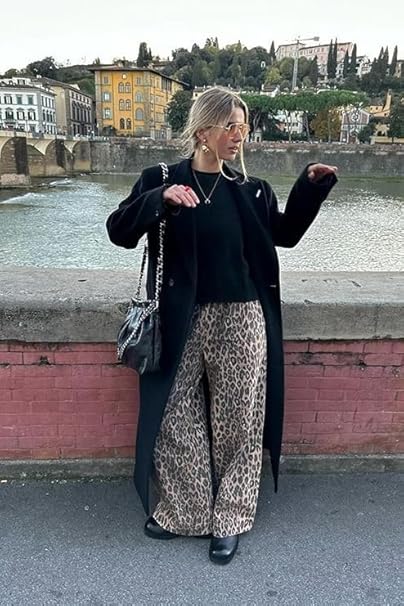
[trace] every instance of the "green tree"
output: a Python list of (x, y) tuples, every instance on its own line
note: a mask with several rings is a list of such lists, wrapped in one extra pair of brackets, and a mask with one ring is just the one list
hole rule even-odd
[(271, 67), (268, 71), (266, 77), (266, 82), (270, 84), (275, 84), (275, 85), (280, 83), (282, 79), (281, 73), (277, 67)]
[(392, 59), (390, 64), (389, 73), (392, 78), (393, 76), (394, 78), (397, 65), (397, 57), (398, 51), (397, 44), (394, 49)]
[(335, 79), (336, 73), (336, 67), (334, 63), (334, 47), (333, 42), (331, 39), (329, 46), (327, 60), (327, 75), (329, 80), (331, 80)]
[(338, 60), (338, 43), (336, 38), (333, 49), (333, 53), (332, 62), (333, 67), (334, 79), (336, 76)]
[(394, 138), (404, 138), (404, 98), (400, 101), (397, 100), (394, 104), (390, 117), (390, 125), (388, 133), (389, 137), (391, 137), (394, 144)]
[(293, 71), (294, 59), (289, 57), (285, 57), (285, 58), (281, 60), (278, 66), (280, 72), (283, 78), (291, 82), (292, 81)]
[(348, 75), (356, 76), (356, 71), (357, 65), (356, 67), (357, 61), (357, 47), (356, 42), (353, 47), (353, 48), (350, 60), (348, 72)]
[(38, 61), (33, 62), (27, 65), (27, 70), (31, 75), (35, 76), (39, 75), (43, 77), (51, 78), (55, 78), (57, 66), (53, 57), (50, 56)]
[(4, 78), (12, 78), (18, 76), (20, 72), (19, 71), (18, 69), (14, 68), (9, 68), (4, 74)]
[(210, 74), (207, 62), (201, 59), (197, 59), (193, 67), (191, 83), (193, 87), (198, 86), (204, 86), (210, 84)]
[(313, 60), (311, 62), (309, 73), (308, 75), (314, 87), (317, 86), (319, 73), (317, 57), (316, 55)]
[(343, 76), (344, 80), (348, 75), (349, 67), (349, 58), (348, 49), (345, 53), (344, 57), (343, 70)]
[(192, 91), (178, 90), (173, 96), (168, 106), (167, 111), (168, 120), (174, 132), (178, 132), (182, 131), (186, 123), (187, 119), (192, 103)]
[(341, 127), (341, 120), (337, 111), (335, 109), (331, 110), (321, 110), (311, 122), (311, 126), (317, 139), (330, 142), (339, 140)]
[(358, 138), (361, 143), (369, 143), (370, 139), (373, 134), (373, 130), (372, 126), (369, 124), (365, 126), (364, 126), (358, 134)]
[(147, 43), (145, 42), (141, 42), (139, 46), (138, 56), (136, 62), (137, 67), (147, 67), (152, 59), (152, 55), (151, 50), (147, 47)]
[(276, 61), (276, 57), (275, 46), (274, 41), (272, 41), (269, 53), (270, 63), (271, 64), (272, 64)]

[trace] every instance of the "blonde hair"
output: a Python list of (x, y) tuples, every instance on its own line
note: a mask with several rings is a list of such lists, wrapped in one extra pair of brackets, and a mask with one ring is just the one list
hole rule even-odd
[[(232, 113), (235, 108), (241, 108), (244, 112), (246, 124), (249, 119), (248, 107), (238, 94), (224, 87), (216, 86), (206, 90), (196, 99), (191, 107), (188, 117), (187, 123), (181, 137), (185, 157), (191, 158), (200, 142), (196, 134), (199, 130), (208, 128), (214, 125), (226, 125), (228, 122)], [(244, 178), (244, 182), (248, 181), (248, 177), (244, 161), (243, 146), (244, 140), (240, 147), (240, 162)], [(223, 171), (220, 167), (223, 176), (230, 179)]]

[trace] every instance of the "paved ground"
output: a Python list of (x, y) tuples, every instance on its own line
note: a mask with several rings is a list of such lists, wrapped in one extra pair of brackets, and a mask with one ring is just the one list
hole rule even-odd
[(211, 564), (207, 555), (209, 541), (183, 538), (163, 543), (144, 537), (142, 530), (144, 518), (130, 481), (44, 482), (0, 482), (0, 604), (6, 606), (86, 605), (90, 606), (163, 605), (286, 605), (319, 606), (404, 605), (402, 578), (404, 567), (399, 555), (403, 545), (403, 482), (399, 474), (378, 474), (311, 476), (282, 475), (279, 494), (274, 496), (269, 478), (264, 478), (255, 528), (242, 538), (238, 552), (231, 565), (220, 567)]

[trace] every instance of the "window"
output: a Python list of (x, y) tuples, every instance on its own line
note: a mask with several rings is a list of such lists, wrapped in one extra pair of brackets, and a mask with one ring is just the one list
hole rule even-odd
[(143, 96), (141, 92), (137, 92), (135, 96), (135, 101), (138, 102), (143, 102)]
[(13, 102), (12, 101), (12, 96), (10, 95), (5, 95), (5, 99), (4, 103), (6, 104), (10, 104), (10, 106)]
[(142, 85), (142, 79), (141, 77), (137, 77), (136, 80), (136, 84), (138, 85)]
[(104, 108), (104, 116), (103, 114), (104, 119), (111, 119), (111, 109), (109, 108)]
[(143, 110), (139, 108), (135, 110), (137, 111), (136, 112), (135, 116), (136, 120), (143, 120)]
[(22, 110), (17, 110), (17, 119), (20, 120), (25, 120), (25, 118), (24, 111)]
[(125, 121), (122, 117), (120, 120), (120, 129), (123, 130), (125, 129)]
[(126, 93), (130, 93), (131, 91), (131, 87), (130, 83), (126, 83), (125, 87), (125, 91)]
[(14, 115), (13, 110), (7, 109), (5, 111), (5, 119), (8, 120), (12, 120), (14, 119)]
[(124, 104), (125, 106), (124, 102), (123, 98), (122, 100), (121, 98), (119, 101), (119, 110), (123, 110), (125, 109)]
[(28, 120), (36, 120), (36, 118), (35, 111), (31, 110), (28, 110)]
[(120, 82), (122, 83), (119, 83), (118, 87), (118, 91), (119, 93), (123, 93), (125, 89), (124, 83)]
[(131, 110), (131, 102), (130, 100), (126, 100), (126, 110)]
[(132, 128), (132, 124), (131, 119), (127, 119), (126, 122), (126, 128), (127, 130), (131, 130)]
[(33, 97), (32, 95), (28, 95), (28, 103), (29, 105), (33, 105), (34, 104)]
[(109, 78), (108, 76), (104, 76), (103, 79), (103, 83), (105, 84), (109, 84)]
[(109, 92), (104, 92), (103, 95), (103, 101), (106, 102), (110, 102), (111, 100), (111, 93)]
[(23, 104), (22, 95), (17, 95), (17, 101), (16, 101), (18, 105), (22, 105)]

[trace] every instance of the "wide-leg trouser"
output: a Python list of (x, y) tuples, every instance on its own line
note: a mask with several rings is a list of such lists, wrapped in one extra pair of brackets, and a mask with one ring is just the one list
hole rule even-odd
[[(217, 537), (239, 534), (250, 530), (253, 524), (256, 510), (262, 462), (262, 439), (265, 409), (266, 383), (266, 339), (265, 322), (259, 301), (234, 303), (215, 303), (198, 306), (170, 394), (155, 447), (154, 462), (159, 498), (153, 517), (165, 530), (184, 535), (200, 535), (212, 533)], [(207, 411), (202, 378), (206, 370), (209, 386), (211, 441), (209, 437)]]

